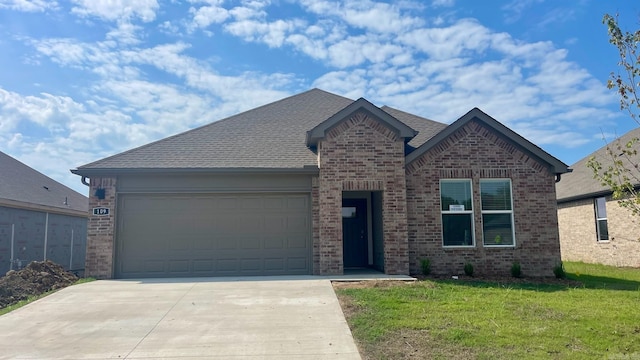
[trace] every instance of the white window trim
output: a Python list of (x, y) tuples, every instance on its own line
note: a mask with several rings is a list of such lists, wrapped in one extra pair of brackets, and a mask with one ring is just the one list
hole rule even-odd
[[(441, 243), (443, 248), (476, 248), (475, 233), (475, 219), (473, 199), (473, 183), (472, 179), (452, 178), (445, 179), (440, 179), (439, 198), (439, 208), (441, 212), (440, 220), (441, 222)], [(471, 214), (471, 235), (472, 245), (445, 245), (444, 240), (444, 225), (442, 219), (442, 215), (447, 214)], [(470, 186), (471, 201), (472, 209), (470, 210), (458, 211), (442, 210), (442, 182), (462, 182), (469, 182)]]
[(607, 204), (606, 197), (598, 197), (594, 198), (594, 214), (596, 221), (596, 239), (598, 243), (606, 243), (610, 242), (610, 237), (608, 233), (607, 232), (608, 238), (604, 240), (600, 239), (600, 221), (604, 219), (607, 223), (607, 230), (608, 228), (608, 217), (600, 218), (598, 216), (597, 202), (600, 198), (604, 199), (605, 213), (606, 211), (606, 206)]
[[(479, 180), (480, 194), (480, 200), (481, 204), (480, 208), (482, 221), (484, 222), (484, 214), (510, 214), (511, 220), (511, 230), (512, 234), (513, 244), (503, 245), (493, 245), (485, 243), (484, 234), (484, 224), (483, 222), (482, 237), (482, 243), (483, 247), (492, 248), (516, 248), (515, 224), (514, 217), (513, 192), (513, 188), (511, 178), (483, 178)], [(510, 189), (510, 203), (511, 210), (482, 210), (482, 182), (503, 182), (508, 180)]]

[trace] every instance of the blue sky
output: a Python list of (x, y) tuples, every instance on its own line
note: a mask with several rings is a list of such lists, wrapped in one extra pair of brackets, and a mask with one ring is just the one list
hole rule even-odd
[(609, 73), (617, 70), (618, 51), (609, 43), (602, 15), (619, 13), (623, 29), (640, 29), (640, 4), (633, 1), (478, 0), (388, 1), (362, 0), (78, 0), (64, 1), (28, 0), (0, 0), (0, 150), (84, 194), (89, 192), (68, 169), (316, 87), (354, 99), (364, 97), (378, 106), (387, 105), (448, 124), (476, 106), (566, 163), (572, 164), (603, 145), (602, 136), (621, 135), (637, 125), (620, 109), (617, 96), (605, 86)]

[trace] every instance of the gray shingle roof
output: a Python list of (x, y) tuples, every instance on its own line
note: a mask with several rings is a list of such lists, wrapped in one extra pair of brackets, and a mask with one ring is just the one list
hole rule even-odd
[[(611, 192), (607, 187), (601, 185), (599, 181), (593, 178), (593, 171), (587, 167), (587, 162), (593, 155), (602, 163), (604, 168), (608, 167), (612, 163), (612, 159), (607, 154), (606, 145), (570, 166), (574, 172), (562, 175), (561, 181), (556, 184), (556, 195), (559, 202), (569, 201), (575, 199), (605, 195)], [(623, 145), (634, 138), (640, 138), (640, 127), (629, 132), (618, 138)], [(636, 143), (636, 148), (640, 153), (640, 143)], [(636, 176), (640, 176), (640, 171), (636, 170)], [(615, 142), (611, 142), (611, 146), (615, 146)], [(640, 160), (640, 157), (635, 158)]]
[[(82, 175), (112, 170), (117, 171), (139, 169), (219, 169), (236, 168), (300, 169), (306, 166), (317, 166), (317, 156), (307, 148), (305, 139), (307, 132), (351, 104), (353, 100), (317, 89), (307, 91), (212, 123), (180, 134), (176, 135), (100, 160), (79, 167), (72, 172)], [(428, 139), (446, 127), (446, 125), (390, 108), (384, 106), (383, 110), (420, 133), (409, 144), (419, 146), (419, 141)]]
[[(85, 214), (88, 210), (88, 198), (26, 165), (4, 153), (0, 151), (0, 204), (11, 205), (18, 205), (26, 207), (39, 206), (55, 208), (62, 212), (69, 210), (81, 211)], [(65, 199), (68, 205), (64, 205)]]

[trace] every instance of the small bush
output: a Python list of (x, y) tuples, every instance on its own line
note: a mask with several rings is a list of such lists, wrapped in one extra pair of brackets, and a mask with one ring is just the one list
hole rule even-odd
[(430, 274), (431, 270), (430, 260), (428, 259), (422, 259), (420, 262), (420, 263), (422, 274), (426, 276)]
[(464, 266), (464, 271), (465, 275), (472, 277), (473, 277), (474, 269), (472, 264), (470, 263), (466, 263)]
[(562, 262), (560, 262), (553, 268), (553, 272), (556, 278), (561, 279), (565, 278), (566, 276), (565, 270)]
[(518, 278), (522, 277), (521, 266), (519, 262), (515, 262), (512, 264), (511, 271), (511, 275), (516, 278)]

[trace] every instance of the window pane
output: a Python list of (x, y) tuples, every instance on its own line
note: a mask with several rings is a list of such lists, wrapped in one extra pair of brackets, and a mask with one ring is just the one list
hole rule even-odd
[(598, 225), (598, 232), (599, 240), (609, 240), (608, 231), (608, 224), (606, 219), (604, 220), (599, 220), (597, 221)]
[(342, 207), (342, 217), (345, 218), (355, 218), (356, 216), (356, 207)]
[(602, 197), (594, 199), (596, 200), (596, 216), (601, 219), (603, 218), (607, 218), (606, 209), (606, 199), (603, 197)]
[(481, 181), (480, 184), (481, 194), (482, 210), (511, 210), (511, 195), (510, 180), (505, 180), (503, 181)]
[(514, 245), (513, 238), (512, 223), (511, 214), (483, 214), (483, 223), (484, 245)]
[(465, 180), (457, 181), (454, 180), (450, 181), (441, 181), (441, 211), (450, 211), (450, 205), (463, 205), (466, 211), (472, 210), (471, 183)]
[(443, 230), (443, 240), (444, 246), (469, 246), (473, 245), (472, 224), (472, 214), (442, 214)]

